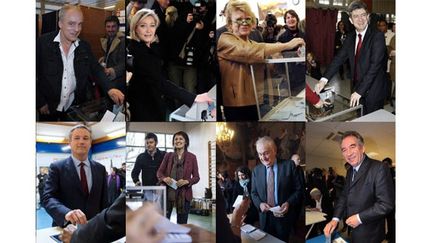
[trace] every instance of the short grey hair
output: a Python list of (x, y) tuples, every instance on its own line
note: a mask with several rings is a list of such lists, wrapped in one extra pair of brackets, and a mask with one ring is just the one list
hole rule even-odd
[(355, 0), (351, 2), (348, 7), (348, 10), (350, 17), (353, 11), (359, 9), (363, 9), (367, 12), (368, 12), (367, 5), (367, 4), (362, 1), (358, 0)]
[(277, 149), (276, 145), (274, 141), (271, 137), (267, 136), (262, 137), (258, 138), (258, 139), (255, 144), (256, 148), (258, 145), (259, 144), (263, 144), (267, 143), (272, 145), (274, 149)]
[(88, 131), (90, 134), (90, 138), (92, 134), (91, 128), (87, 126), (84, 124), (79, 124), (77, 125), (76, 125), (70, 130), (69, 135), (69, 140), (71, 140), (73, 131), (77, 129), (84, 129)]
[(363, 138), (358, 132), (354, 131), (346, 131), (342, 136), (341, 143), (342, 145), (342, 141), (346, 138), (350, 136), (355, 137), (357, 139), (357, 143), (363, 146), (364, 144), (364, 140)]
[(67, 11), (72, 10), (76, 10), (80, 12), (82, 14), (83, 14), (81, 9), (79, 5), (66, 4), (60, 9), (59, 14), (59, 20), (62, 20), (65, 15)]
[(136, 27), (138, 23), (140, 20), (149, 16), (153, 17), (156, 23), (156, 28), (158, 28), (160, 23), (159, 17), (157, 15), (153, 10), (142, 8), (144, 9), (142, 9), (135, 13), (136, 14), (132, 17), (130, 25), (130, 32), (131, 38), (137, 41), (140, 41), (136, 33)]

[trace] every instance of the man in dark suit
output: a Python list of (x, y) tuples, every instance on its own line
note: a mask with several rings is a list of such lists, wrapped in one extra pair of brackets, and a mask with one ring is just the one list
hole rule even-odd
[(107, 201), (107, 184), (105, 167), (101, 164), (89, 159), (88, 155), (92, 140), (90, 128), (84, 125), (77, 125), (71, 129), (69, 136), (69, 142), (72, 154), (69, 158), (55, 162), (50, 165), (49, 173), (42, 199), (43, 206), (53, 219), (53, 226), (65, 227), (68, 223), (77, 224), (84, 224), (98, 213), (108, 206)]
[[(157, 171), (158, 170), (165, 155), (165, 151), (161, 151), (157, 148), (158, 140), (157, 136), (153, 133), (148, 133), (145, 138), (145, 142), (146, 148), (145, 152), (138, 155), (131, 174), (132, 179), (136, 186), (153, 186), (157, 185), (158, 179), (156, 175)], [(141, 177), (142, 179), (140, 183), (138, 176), (141, 172)]]
[(88, 99), (88, 95), (91, 85), (90, 78), (92, 77), (102, 89), (115, 103), (120, 104), (123, 102), (124, 96), (122, 92), (115, 88), (113, 83), (109, 82), (101, 66), (93, 55), (89, 44), (83, 40), (78, 38), (82, 28), (83, 20), (83, 15), (79, 6), (70, 5), (66, 5), (59, 11), (59, 21), (58, 23), (60, 30), (43, 35), (37, 40), (36, 53), (36, 107), (39, 114), (39, 120), (44, 121), (50, 121), (67, 120), (66, 114), (71, 105), (85, 103)]
[[(259, 209), (260, 228), (264, 231), (288, 243), (291, 229), (296, 220), (296, 212), (292, 209), (301, 202), (303, 195), (303, 190), (299, 173), (296, 172), (294, 161), (281, 161), (276, 159), (277, 148), (272, 138), (266, 136), (258, 139), (256, 143), (256, 149), (260, 160), (262, 164), (256, 166), (253, 171), (252, 180), (252, 185), (251, 194), (254, 205)], [(271, 211), (272, 207), (280, 206), (280, 211)]]
[(361, 135), (354, 131), (348, 131), (343, 134), (341, 144), (342, 157), (352, 166), (347, 172), (345, 187), (335, 206), (334, 215), (333, 219), (327, 224), (324, 230), (325, 235), (329, 235), (337, 228), (338, 222), (346, 217), (346, 224), (352, 228), (351, 240), (355, 243), (381, 243), (385, 238), (385, 216), (393, 210), (395, 202), (393, 184), (389, 169), (386, 164), (376, 160), (371, 159), (365, 154), (364, 141)]
[(77, 228), (69, 224), (63, 231), (62, 236), (62, 241), (66, 243), (88, 243), (111, 242), (117, 240), (125, 235), (125, 230), (126, 224), (125, 220), (126, 216), (126, 199), (125, 193), (122, 193), (113, 203), (110, 207), (105, 209), (94, 217), (88, 223)]
[(387, 56), (385, 38), (383, 33), (378, 31), (373, 26), (369, 26), (369, 14), (367, 11), (367, 6), (364, 2), (356, 0), (351, 3), (348, 8), (351, 23), (355, 26), (355, 31), (349, 33), (342, 47), (334, 58), (321, 79), (315, 87), (315, 91), (319, 93), (330, 79), (338, 72), (339, 68), (348, 60), (352, 71), (352, 93), (350, 99), (350, 106), (352, 107), (362, 103), (363, 107), (363, 113), (367, 114), (383, 108), (386, 96), (387, 84), (386, 70), (387, 60)]

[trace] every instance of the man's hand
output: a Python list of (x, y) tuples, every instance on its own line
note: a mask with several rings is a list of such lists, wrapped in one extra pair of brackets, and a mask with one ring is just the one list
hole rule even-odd
[(65, 216), (65, 220), (70, 222), (73, 224), (85, 224), (87, 223), (87, 219), (85, 214), (79, 209), (75, 209), (68, 212)]
[(358, 221), (358, 217), (356, 213), (355, 215), (350, 216), (345, 222), (346, 222), (346, 224), (353, 228), (355, 228), (361, 224), (359, 220)]
[(189, 182), (190, 181), (181, 179), (177, 181), (177, 186), (180, 187), (184, 186), (185, 185), (189, 184)]
[(351, 96), (350, 103), (350, 107), (354, 107), (360, 104), (360, 101), (361, 95), (356, 92), (354, 92)]
[(326, 237), (329, 237), (337, 227), (338, 223), (336, 220), (332, 220), (325, 226), (324, 231), (324, 233)]
[(115, 88), (113, 88), (108, 91), (108, 94), (115, 104), (120, 105), (123, 103), (124, 99), (124, 94), (119, 90)]
[(62, 241), (62, 242), (67, 243), (69, 243), (71, 241), (72, 235), (77, 228), (76, 227), (76, 226), (70, 224), (65, 228), (64, 228), (62, 233), (60, 237)]
[(329, 105), (332, 103), (325, 101), (324, 101), (320, 99), (314, 106), (316, 108), (321, 108), (325, 105)]
[(195, 28), (198, 30), (202, 30), (204, 27), (204, 23), (201, 21), (200, 21), (196, 23)]
[(48, 104), (46, 104), (40, 108), (39, 109), (40, 114), (44, 115), (48, 115), (50, 114)]
[(104, 71), (106, 75), (110, 77), (114, 77), (116, 76), (115, 71), (112, 67), (110, 68), (104, 68)]
[(162, 180), (168, 185), (172, 184), (172, 179), (170, 177), (166, 177)]
[(240, 229), (246, 216), (245, 216), (249, 208), (250, 203), (250, 199), (248, 198), (244, 198), (242, 201), (233, 211), (231, 219), (231, 224), (233, 233), (240, 237), (241, 236)]
[(269, 205), (266, 203), (260, 203), (260, 209), (262, 212), (266, 212), (271, 208), (270, 205)]
[(289, 204), (290, 203), (286, 202), (282, 204), (281, 207), (281, 214), (286, 214), (288, 212), (289, 208)]
[(326, 83), (325, 81), (321, 79), (314, 87), (314, 91), (318, 94), (322, 91), (321, 90), (325, 87)]

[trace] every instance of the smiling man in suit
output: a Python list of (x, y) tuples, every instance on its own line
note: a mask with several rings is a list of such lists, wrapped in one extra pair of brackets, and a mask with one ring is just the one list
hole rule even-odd
[(55, 162), (50, 165), (49, 173), (42, 199), (43, 206), (53, 219), (53, 226), (65, 227), (68, 223), (77, 224), (84, 224), (101, 211), (108, 206), (107, 201), (107, 192), (106, 171), (103, 165), (88, 158), (88, 154), (92, 143), (90, 128), (84, 125), (77, 125), (70, 130), (69, 137), (69, 142), (72, 154), (69, 158)]
[(365, 154), (364, 139), (358, 132), (352, 131), (347, 131), (342, 135), (341, 149), (343, 157), (351, 166), (347, 173), (344, 189), (335, 206), (334, 215), (333, 219), (326, 225), (324, 232), (326, 236), (330, 235), (337, 227), (338, 223), (341, 219), (347, 218), (345, 222), (348, 226), (352, 227), (351, 241), (355, 243), (381, 243), (385, 238), (385, 216), (393, 210), (395, 202), (394, 189), (389, 167), (384, 163), (371, 159)]
[(380, 32), (373, 26), (369, 26), (369, 15), (366, 3), (356, 0), (349, 5), (348, 10), (351, 23), (355, 26), (355, 31), (349, 33), (342, 47), (333, 60), (320, 80), (315, 86), (315, 90), (318, 94), (333, 76), (338, 72), (339, 68), (348, 60), (352, 71), (352, 93), (350, 99), (350, 106), (352, 107), (362, 103), (364, 115), (383, 108), (386, 95), (387, 79), (386, 74), (387, 56), (387, 52), (384, 34)]
[[(256, 143), (256, 148), (261, 164), (256, 166), (253, 171), (252, 180), (251, 196), (254, 204), (259, 209), (260, 228), (264, 231), (288, 243), (291, 229), (296, 221), (298, 213), (295, 212), (295, 206), (299, 205), (303, 196), (303, 187), (299, 173), (296, 172), (294, 161), (284, 161), (276, 159), (277, 149), (273, 139), (267, 136), (258, 139)], [(280, 212), (273, 212), (269, 209), (280, 205)]]

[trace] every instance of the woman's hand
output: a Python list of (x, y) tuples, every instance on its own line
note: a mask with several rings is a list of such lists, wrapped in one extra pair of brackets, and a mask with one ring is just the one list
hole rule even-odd
[(171, 185), (172, 183), (172, 179), (170, 177), (166, 177), (162, 180), (168, 185)]
[(187, 185), (190, 183), (188, 182), (190, 181), (181, 179), (177, 181), (177, 186), (180, 187), (185, 186), (183, 185)]
[(284, 49), (289, 50), (290, 50), (302, 45), (305, 45), (305, 43), (303, 39), (301, 38), (293, 38), (292, 40), (286, 43), (284, 44), (286, 44), (286, 48)]

